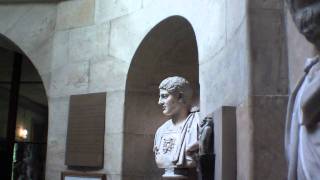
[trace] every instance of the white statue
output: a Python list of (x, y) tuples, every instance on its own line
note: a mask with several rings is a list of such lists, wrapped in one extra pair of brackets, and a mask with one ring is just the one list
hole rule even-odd
[[(286, 123), (286, 132), (285, 145), (288, 164), (288, 180), (316, 180), (320, 179), (320, 99), (320, 67), (319, 56), (308, 60), (305, 69), (305, 73), (292, 93), (289, 100)], [(320, 50), (320, 4), (319, 0), (310, 1), (308, 0), (288, 0), (288, 4), (292, 13), (293, 19), (299, 30), (306, 38), (309, 41), (314, 44), (317, 49)]]
[(199, 133), (199, 116), (197, 112), (191, 112), (192, 89), (188, 81), (181, 77), (169, 77), (162, 81), (159, 87), (160, 91), (160, 95), (158, 104), (162, 106), (164, 115), (168, 116), (170, 119), (164, 123), (161, 127), (159, 127), (155, 135), (154, 144), (154, 150), (156, 163), (159, 168), (164, 168), (165, 172), (162, 177), (165, 179), (182, 179), (195, 180), (197, 179), (196, 166), (197, 166), (196, 159), (196, 155), (198, 152), (199, 147), (198, 143)]

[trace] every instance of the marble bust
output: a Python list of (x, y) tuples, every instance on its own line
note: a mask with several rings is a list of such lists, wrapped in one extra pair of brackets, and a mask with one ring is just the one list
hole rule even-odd
[[(316, 57), (307, 59), (303, 77), (301, 78), (296, 87), (292, 92), (289, 99), (286, 121), (285, 146), (286, 154), (288, 164), (288, 180), (308, 180), (319, 179), (320, 175), (320, 95), (320, 67), (319, 58), (317, 55)], [(288, 4), (294, 21), (298, 29), (306, 38), (310, 42), (319, 50), (320, 48), (320, 0), (288, 0)]]
[(198, 143), (199, 133), (199, 117), (198, 112), (191, 112), (191, 106), (192, 96), (193, 92), (189, 82), (185, 78), (174, 76), (176, 77), (169, 77), (162, 81), (159, 87), (160, 91), (160, 95), (158, 103), (162, 108), (164, 116), (165, 115), (170, 119), (160, 126), (156, 132), (154, 142), (154, 150), (156, 163), (159, 168), (163, 168), (165, 172), (162, 176), (163, 179), (181, 179), (196, 180), (197, 176), (196, 169), (197, 165), (196, 160), (196, 155), (198, 152), (199, 147)]

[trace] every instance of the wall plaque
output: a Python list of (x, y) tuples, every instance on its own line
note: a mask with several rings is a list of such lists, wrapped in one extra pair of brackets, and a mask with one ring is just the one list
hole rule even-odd
[(69, 117), (67, 137), (66, 150), (66, 155), (65, 164), (69, 166), (78, 167), (103, 168), (104, 152), (104, 145), (105, 123), (106, 95), (106, 93), (92, 93), (94, 94), (76, 95), (72, 95), (70, 98), (69, 113)]
[(61, 175), (61, 180), (106, 180), (106, 178), (105, 174), (93, 174), (74, 172), (62, 172)]

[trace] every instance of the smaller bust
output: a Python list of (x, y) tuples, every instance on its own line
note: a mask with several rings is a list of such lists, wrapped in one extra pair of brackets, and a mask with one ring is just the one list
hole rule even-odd
[(163, 125), (159, 127), (155, 135), (154, 144), (155, 161), (158, 167), (166, 169), (163, 175), (163, 178), (176, 179), (187, 179), (191, 180), (196, 179), (196, 167), (197, 163), (195, 158), (199, 148), (198, 139), (199, 126), (198, 128), (199, 120), (198, 113), (190, 111), (193, 92), (189, 82), (185, 78), (174, 76), (176, 77), (169, 77), (162, 81), (159, 87), (160, 93), (158, 104), (162, 106), (163, 114), (169, 117), (170, 119), (166, 121)]
[(200, 127), (199, 146), (199, 157), (198, 161), (201, 178), (201, 180), (214, 180), (214, 164), (215, 160), (214, 147), (214, 131), (213, 114), (204, 118), (200, 123)]

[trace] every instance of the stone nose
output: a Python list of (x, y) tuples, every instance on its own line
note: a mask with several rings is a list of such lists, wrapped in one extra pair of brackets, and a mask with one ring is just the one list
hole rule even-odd
[(163, 105), (164, 104), (161, 98), (159, 98), (158, 103), (158, 105)]

